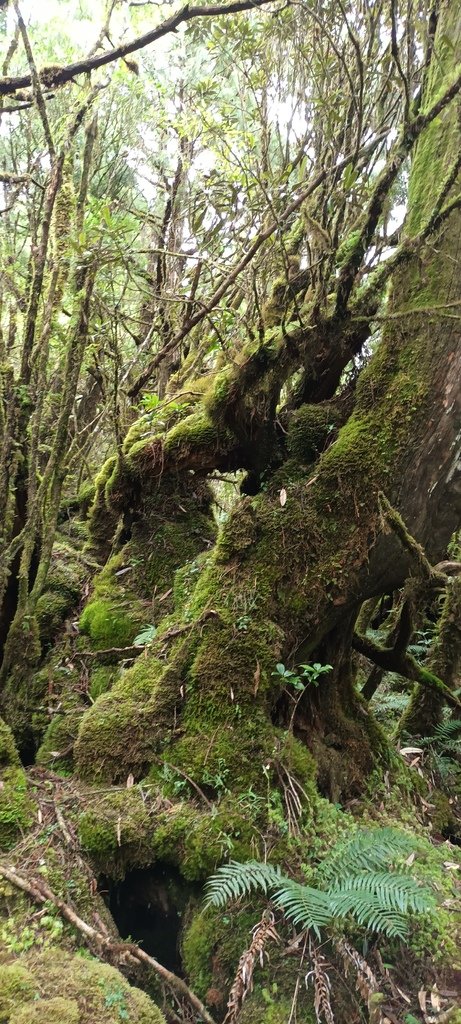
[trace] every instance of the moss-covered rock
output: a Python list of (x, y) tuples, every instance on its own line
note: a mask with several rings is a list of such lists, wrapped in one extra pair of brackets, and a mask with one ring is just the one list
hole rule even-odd
[(49, 768), (52, 767), (67, 770), (71, 770), (73, 763), (73, 746), (77, 736), (80, 723), (86, 707), (76, 697), (70, 704), (68, 696), (64, 710), (53, 717), (46, 730), (42, 741), (37, 751), (36, 762)]
[(82, 848), (90, 857), (97, 870), (114, 879), (123, 878), (126, 870), (130, 868), (146, 866), (154, 862), (156, 855), (155, 827), (156, 819), (150, 810), (150, 806), (138, 787), (125, 790), (101, 793), (98, 800), (95, 796), (90, 805), (79, 817), (79, 837)]
[(119, 670), (116, 665), (97, 665), (92, 669), (89, 689), (89, 693), (93, 701), (97, 699), (102, 694), (110, 690), (119, 676)]
[[(268, 902), (254, 896), (251, 909), (247, 904), (239, 909), (229, 907), (223, 912), (212, 908), (196, 912), (186, 927), (182, 944), (183, 961), (192, 986), (212, 1009), (221, 1016), (225, 1008), (229, 991), (235, 977), (240, 957), (251, 943), (253, 930)], [(254, 967), (253, 988), (247, 995), (238, 1018), (250, 1024), (286, 1024), (291, 1010), (299, 963), (280, 955), (288, 933), (280, 920), (277, 926), (280, 930), (281, 946), (273, 942), (268, 943), (263, 963), (258, 959)], [(308, 1024), (315, 1024), (316, 1019), (312, 1003), (312, 995), (304, 988), (299, 994), (298, 1007), (299, 1018)]]
[(0, 967), (2, 981), (6, 995), (0, 994), (0, 1008), (5, 1007), (5, 1015), (0, 1020), (14, 1024), (95, 1024), (116, 1024), (123, 1019), (136, 1024), (164, 1024), (163, 1015), (147, 995), (130, 985), (116, 969), (87, 956), (72, 955), (56, 948), (39, 952), (32, 950), (21, 958), (21, 963), (16, 962)]
[(10, 1024), (79, 1024), (81, 1018), (78, 1004), (75, 1000), (71, 1000), (58, 996), (50, 999), (41, 999), (37, 1002), (27, 1004), (14, 1011), (10, 1018)]
[(38, 993), (37, 984), (31, 972), (19, 963), (8, 964), (0, 964), (0, 1024), (7, 1024), (15, 1008), (36, 998)]
[[(150, 657), (140, 659), (120, 677), (110, 692), (103, 693), (86, 713), (81, 723), (74, 751), (80, 777), (94, 781), (124, 781), (131, 772), (137, 780), (142, 778), (159, 748), (165, 732), (169, 727), (168, 714), (162, 711), (160, 702), (156, 704), (155, 696), (158, 688), (158, 681), (165, 667), (154, 658)], [(169, 711), (173, 711), (175, 695), (174, 691), (169, 697)]]

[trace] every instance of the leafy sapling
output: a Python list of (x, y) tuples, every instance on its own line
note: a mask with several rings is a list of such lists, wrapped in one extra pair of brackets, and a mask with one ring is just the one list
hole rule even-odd
[[(306, 664), (300, 665), (298, 672), (287, 669), (283, 663), (276, 664), (276, 671), (271, 675), (284, 681), (286, 692), (293, 703), (293, 707), (288, 728), (292, 728), (293, 722), (298, 705), (306, 689), (309, 685), (318, 686), (320, 676), (324, 675), (332, 671), (332, 666), (328, 664), (324, 665), (320, 663)], [(296, 691), (297, 696), (290, 691), (292, 690)]]

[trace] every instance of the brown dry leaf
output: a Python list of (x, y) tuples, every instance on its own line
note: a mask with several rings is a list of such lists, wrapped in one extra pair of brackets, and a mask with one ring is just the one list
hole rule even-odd
[(444, 867), (448, 870), (460, 870), (461, 866), (460, 864), (454, 862), (446, 861), (448, 862), (444, 862)]
[(116, 833), (117, 839), (117, 843), (120, 848), (121, 844), (121, 817), (120, 814), (117, 820)]
[(432, 1009), (438, 1013), (441, 1008), (441, 1001), (439, 993), (436, 985), (434, 985), (431, 991), (430, 996), (431, 1003)]
[(410, 867), (414, 862), (416, 855), (413, 851), (405, 861), (405, 865)]
[(132, 773), (130, 773), (127, 778), (126, 783), (126, 788), (129, 789), (133, 787), (134, 783), (134, 777)]
[(234, 702), (235, 697), (234, 696), (234, 692), (232, 686), (230, 688), (230, 697), (232, 702)]
[(254, 696), (256, 696), (259, 688), (261, 675), (261, 671), (259, 661), (257, 661), (255, 670), (254, 675)]
[(411, 1000), (408, 995), (401, 990), (397, 985), (396, 987), (398, 992), (407, 1004), (411, 1005)]
[(39, 808), (37, 812), (37, 819), (39, 824), (42, 824), (43, 820), (43, 815), (41, 809)]
[(282, 488), (279, 496), (280, 504), (283, 508), (285, 506), (287, 499), (287, 494), (286, 489)]
[(427, 994), (425, 989), (421, 989), (418, 993), (418, 1001), (421, 1011), (426, 1015), (427, 1007)]

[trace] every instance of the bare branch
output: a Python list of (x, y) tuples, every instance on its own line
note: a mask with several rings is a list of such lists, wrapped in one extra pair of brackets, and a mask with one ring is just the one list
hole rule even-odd
[[(233, 0), (233, 2), (221, 5), (199, 6), (191, 6), (187, 4), (177, 12), (154, 29), (131, 41), (120, 45), (104, 53), (93, 56), (62, 67), (54, 68), (44, 68), (40, 73), (40, 81), (48, 88), (65, 84), (81, 74), (94, 70), (147, 46), (175, 30), (181, 25), (197, 18), (215, 18), (222, 15), (233, 14), (260, 8), (272, 2), (272, 0)], [(31, 74), (22, 76), (0, 79), (0, 96), (10, 94), (33, 85)]]

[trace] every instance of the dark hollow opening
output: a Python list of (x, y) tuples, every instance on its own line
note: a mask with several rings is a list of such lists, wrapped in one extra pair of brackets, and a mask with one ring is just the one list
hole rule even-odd
[(122, 938), (134, 940), (148, 953), (154, 957), (164, 966), (179, 976), (183, 975), (180, 948), (180, 934), (185, 912), (192, 898), (196, 901), (200, 893), (200, 888), (187, 882), (169, 865), (158, 864), (148, 869), (138, 869), (128, 873), (123, 881), (115, 882), (105, 878), (101, 879), (100, 890), (111, 913)]

